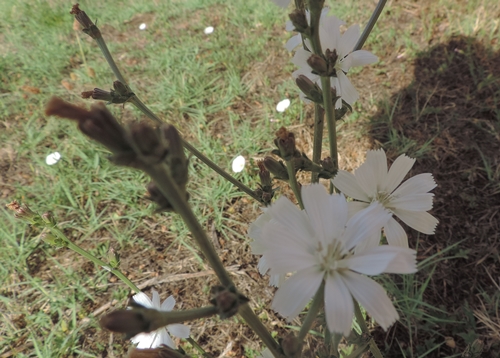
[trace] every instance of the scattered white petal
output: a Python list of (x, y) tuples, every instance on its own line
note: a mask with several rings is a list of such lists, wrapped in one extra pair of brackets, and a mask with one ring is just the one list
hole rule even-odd
[(204, 33), (208, 35), (208, 34), (212, 34), (214, 31), (214, 27), (210, 26), (208, 28), (207, 26), (204, 30)]
[(283, 112), (289, 107), (291, 102), (290, 101), (289, 99), (284, 99), (277, 104), (276, 109), (279, 112)]
[(232, 164), (232, 168), (233, 172), (238, 173), (242, 171), (244, 169), (246, 161), (244, 157), (240, 155), (233, 160)]
[(147, 26), (145, 23), (141, 23), (139, 27), (140, 30), (145, 30)]
[(53, 165), (57, 163), (61, 158), (61, 156), (59, 152), (54, 152), (48, 155), (47, 154), (46, 160), (46, 164), (49, 165)]

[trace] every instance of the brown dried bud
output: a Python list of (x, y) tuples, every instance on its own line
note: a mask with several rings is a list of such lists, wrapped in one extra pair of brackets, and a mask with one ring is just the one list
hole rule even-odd
[(238, 293), (233, 289), (228, 289), (222, 286), (216, 286), (211, 288), (211, 293), (212, 297), (210, 301), (217, 309), (220, 318), (225, 319), (237, 314), (240, 305), (246, 304), (249, 300), (248, 298)]
[(291, 13), (290, 12), (289, 17), (294, 27), (297, 32), (303, 33), (307, 30), (309, 26), (307, 20), (304, 10), (296, 9)]
[(34, 225), (39, 225), (39, 224), (43, 225), (43, 222), (39, 214), (33, 211), (25, 204), (21, 204), (15, 200), (10, 203), (5, 205), (7, 208), (15, 212), (14, 217), (18, 219), (22, 220)]
[(81, 97), (85, 99), (87, 99), (91, 98), (94, 92), (95, 91), (85, 91), (81, 92)]
[(299, 75), (296, 80), (296, 83), (300, 90), (305, 94), (307, 98), (316, 103), (323, 104), (323, 97), (321, 88), (312, 81), (305, 75)]
[(130, 141), (133, 146), (136, 153), (141, 156), (141, 160), (152, 164), (156, 164), (164, 160), (168, 150), (165, 144), (160, 139), (158, 131), (145, 122), (133, 123), (129, 128), (129, 135)]
[(97, 27), (88, 16), (86, 13), (79, 8), (79, 4), (74, 4), (71, 10), (70, 14), (74, 15), (76, 20), (80, 23), (83, 28), (82, 31), (94, 39), (101, 38), (102, 36), (99, 29)]
[(286, 357), (289, 358), (297, 358), (301, 357), (302, 348), (302, 344), (298, 339), (293, 333), (291, 333), (285, 337), (281, 342), (281, 346)]
[(335, 67), (336, 64), (338, 59), (338, 55), (336, 50), (335, 48), (332, 52), (330, 49), (326, 49), (325, 52), (325, 56), (328, 68), (328, 75), (331, 76), (336, 76), (336, 72)]
[(272, 187), (272, 181), (271, 179), (269, 170), (266, 168), (263, 160), (256, 161), (259, 168), (259, 175), (261, 183), (262, 188)]
[(275, 179), (278, 179), (288, 181), (289, 179), (288, 173), (286, 168), (283, 162), (279, 161), (279, 162), (274, 159), (271, 157), (265, 157), (263, 161), (265, 168), (270, 171), (269, 172), (273, 174)]
[(180, 189), (184, 191), (188, 180), (188, 161), (185, 155), (183, 143), (181, 138), (176, 128), (171, 125), (164, 124), (159, 128), (161, 140), (168, 149), (168, 153), (166, 159), (171, 174), (174, 180)]
[(321, 76), (327, 76), (329, 75), (328, 70), (328, 65), (324, 58), (318, 55), (314, 54), (313, 54), (308, 58), (307, 62), (314, 72)]

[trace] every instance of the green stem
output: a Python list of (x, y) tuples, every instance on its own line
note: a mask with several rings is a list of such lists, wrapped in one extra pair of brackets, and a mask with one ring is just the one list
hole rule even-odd
[(52, 234), (56, 236), (65, 242), (66, 242), (68, 248), (79, 254), (84, 257), (91, 261), (95, 264), (107, 270), (116, 276), (134, 291), (138, 293), (142, 291), (133, 283), (120, 271), (116, 269), (113, 269), (105, 262), (92, 255), (86, 251), (70, 241), (64, 234), (61, 230), (54, 226), (47, 226), (50, 230)]
[[(322, 145), (322, 141), (324, 125), (324, 112), (319, 104), (315, 103), (315, 110), (314, 129), (313, 150), (312, 161), (317, 164), (319, 164), (321, 159)], [(319, 180), (319, 176), (318, 178), (319, 173), (313, 171), (311, 174), (311, 183), (317, 183)]]
[(363, 46), (369, 35), (376, 23), (387, 1), (388, 0), (380, 0), (377, 5), (370, 19), (361, 36), (355, 46), (353, 50), (353, 51), (360, 50)]
[(114, 74), (116, 78), (126, 86), (127, 86), (127, 82), (126, 82), (124, 77), (118, 68), (103, 38), (99, 37), (94, 39), (97, 43), (100, 49)]
[[(331, 84), (330, 81), (330, 77), (326, 77), (322, 76), (321, 80), (323, 92), (323, 98), (324, 102), (323, 105), (325, 109), (328, 132), (329, 139), (330, 155), (334, 166), (335, 172), (338, 170), (338, 159), (337, 146), (336, 123), (335, 112), (333, 107), (332, 98), (332, 92), (330, 88)], [(330, 193), (334, 192), (333, 191), (333, 186), (330, 182)]]
[(185, 339), (188, 342), (200, 353), (201, 353), (203, 357), (208, 358), (212, 358), (212, 356), (204, 351), (203, 349), (193, 338), (189, 337)]
[(320, 310), (323, 305), (324, 299), (324, 289), (325, 285), (324, 280), (315, 295), (312, 302), (305, 319), (303, 323), (299, 332), (298, 337), (299, 341), (303, 341), (313, 324)]
[[(235, 287), (233, 283), (205, 232), (175, 182), (166, 167), (166, 164), (162, 163), (153, 167), (149, 167), (146, 171), (155, 182), (162, 193), (169, 201), (177, 214), (181, 216), (199, 247), (205, 257), (216, 274), (223, 286), (228, 287)], [(247, 323), (276, 357), (280, 357), (279, 346), (249, 306), (247, 304), (240, 306), (239, 313)]]
[[(357, 301), (353, 299), (354, 303), (355, 315), (357, 321), (361, 329), (364, 334), (370, 335), (369, 331), (362, 313), (358, 302)], [(383, 358), (383, 356), (376, 344), (373, 338), (370, 338), (369, 344), (370, 348), (370, 350), (375, 358)]]
[(298, 182), (297, 181), (295, 170), (293, 162), (293, 158), (292, 160), (286, 160), (286, 166), (289, 179), (289, 183), (291, 188), (294, 193), (295, 196), (302, 211), (304, 208), (303, 202), (301, 197), (301, 193)]

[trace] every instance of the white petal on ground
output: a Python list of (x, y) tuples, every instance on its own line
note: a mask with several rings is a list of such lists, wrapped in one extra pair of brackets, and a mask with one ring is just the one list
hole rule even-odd
[(53, 165), (57, 163), (61, 158), (61, 154), (58, 152), (54, 152), (47, 155), (45, 160), (47, 165)]
[(147, 26), (145, 23), (141, 23), (139, 27), (140, 30), (145, 30)]
[(382, 286), (369, 278), (350, 271), (343, 272), (344, 281), (353, 296), (366, 310), (375, 321), (385, 330), (399, 318), (398, 314)]
[(208, 34), (212, 34), (214, 31), (214, 27), (210, 26), (209, 26), (204, 29), (204, 33), (208, 35)]
[(238, 173), (242, 171), (243, 171), (246, 162), (245, 158), (241, 155), (235, 158), (232, 163), (232, 168), (233, 172)]
[(408, 247), (408, 238), (406, 233), (402, 226), (393, 218), (390, 218), (384, 227), (385, 236), (389, 245), (404, 247)]
[(325, 302), (325, 314), (328, 328), (331, 332), (342, 333), (347, 337), (351, 330), (352, 323), (354, 312), (354, 307), (351, 294), (340, 275), (337, 272), (325, 278), (325, 294), (324, 298)]
[(277, 104), (276, 109), (277, 111), (281, 113), (285, 111), (290, 105), (291, 101), (288, 99), (284, 99)]
[(416, 230), (428, 235), (434, 234), (436, 226), (438, 225), (438, 220), (430, 214), (426, 212), (409, 211), (400, 209), (394, 209), (394, 213), (406, 224)]
[(316, 293), (321, 284), (323, 277), (323, 273), (319, 272), (317, 268), (310, 268), (296, 273), (282, 284), (276, 293), (272, 303), (272, 309), (276, 311), (284, 317), (290, 320), (294, 319), (304, 308), (305, 306)]

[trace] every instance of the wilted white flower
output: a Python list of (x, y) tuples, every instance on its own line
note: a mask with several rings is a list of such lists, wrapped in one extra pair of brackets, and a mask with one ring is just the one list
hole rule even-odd
[[(417, 175), (401, 183), (416, 161), (404, 155), (398, 156), (388, 171), (386, 154), (383, 149), (372, 151), (368, 151), (366, 160), (353, 174), (340, 169), (333, 180), (333, 185), (343, 193), (358, 201), (349, 203), (352, 213), (361, 210), (374, 202), (379, 203), (409, 226), (425, 234), (434, 234), (438, 220), (427, 212), (433, 205), (433, 194), (428, 192), (437, 186), (431, 173), (426, 173)], [(408, 241), (406, 232), (392, 216), (384, 226), (384, 231), (389, 244), (408, 248)]]
[[(156, 348), (163, 344), (175, 349), (176, 347), (168, 332), (177, 337), (182, 338), (188, 338), (190, 333), (190, 329), (188, 326), (181, 324), (172, 324), (149, 333), (141, 333), (135, 336), (131, 339), (133, 343), (137, 344), (137, 348), (143, 349), (152, 348)], [(137, 303), (145, 307), (167, 312), (172, 310), (175, 304), (175, 299), (171, 295), (160, 305), (160, 298), (158, 293), (156, 290), (152, 290), (152, 300), (145, 294), (141, 292), (133, 296), (132, 299)]]
[(278, 289), (271, 307), (288, 319), (292, 319), (298, 315), (325, 281), (324, 307), (327, 325), (330, 331), (349, 335), (354, 313), (353, 296), (385, 330), (399, 317), (384, 289), (379, 284), (363, 275), (377, 275), (383, 273), (411, 273), (416, 272), (415, 250), (387, 245), (364, 249), (357, 248), (367, 237), (380, 230), (391, 216), (380, 204), (376, 203), (348, 218), (348, 205), (343, 195), (339, 194), (328, 195), (322, 185), (314, 184), (302, 188), (301, 192), (305, 210), (299, 210), (291, 201), (284, 197), (279, 199), (264, 212), (270, 217), (261, 219), (259, 227), (261, 231), (261, 239), (258, 243), (259, 248), (264, 254), (271, 275), (279, 275), (294, 272)]
[(46, 160), (45, 159), (47, 165), (53, 165), (57, 163), (61, 158), (61, 154), (58, 152), (54, 152), (47, 155)]
[(244, 157), (242, 155), (239, 155), (233, 160), (232, 164), (232, 168), (233, 172), (238, 173), (242, 171), (244, 169), (246, 161)]
[[(377, 57), (368, 51), (364, 50), (353, 51), (355, 45), (360, 36), (360, 30), (359, 25), (354, 25), (350, 27), (341, 35), (339, 27), (345, 23), (343, 21), (334, 16), (327, 16), (322, 14), (320, 21), (319, 33), (322, 50), (327, 60), (336, 61), (333, 63), (329, 64), (331, 73), (327, 74), (331, 77), (331, 87), (336, 89), (336, 93), (339, 98), (334, 105), (337, 109), (342, 107), (342, 100), (351, 105), (359, 98), (359, 94), (346, 75), (350, 68), (370, 64), (379, 61)], [(312, 53), (302, 47), (295, 52), (292, 62), (300, 68), (292, 74), (296, 78), (300, 75), (305, 75), (314, 82), (321, 86), (321, 80), (319, 75), (312, 73), (312, 69), (307, 62)], [(297, 41), (291, 44), (286, 44), (290, 49)], [(312, 48), (309, 42), (308, 49)]]

